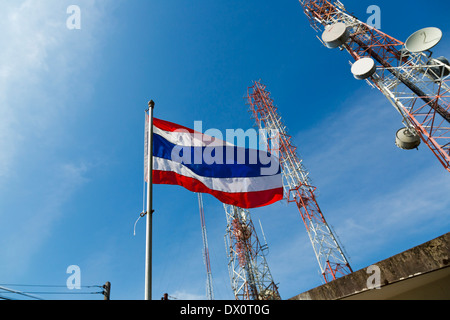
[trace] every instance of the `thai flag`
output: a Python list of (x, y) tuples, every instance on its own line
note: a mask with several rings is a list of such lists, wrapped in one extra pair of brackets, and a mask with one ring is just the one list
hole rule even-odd
[(211, 194), (223, 203), (243, 208), (254, 208), (269, 205), (283, 199), (283, 191), (281, 169), (277, 158), (264, 151), (239, 147), (229, 143), (176, 124), (155, 118), (153, 118), (153, 165), (152, 184), (160, 184), (179, 185), (193, 192)]

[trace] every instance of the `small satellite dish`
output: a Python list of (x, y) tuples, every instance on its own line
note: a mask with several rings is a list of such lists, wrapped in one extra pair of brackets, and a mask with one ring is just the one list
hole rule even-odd
[(326, 26), (325, 30), (322, 35), (322, 39), (327, 47), (333, 49), (339, 47), (347, 42), (350, 36), (350, 33), (345, 23), (341, 22), (336, 23), (331, 25)]
[(442, 38), (443, 35), (441, 30), (437, 28), (433, 27), (428, 27), (430, 28), (425, 28), (418, 31), (411, 35), (407, 40), (405, 44), (405, 48), (412, 53), (416, 53), (425, 51), (429, 50), (438, 44)]
[(435, 59), (431, 57), (427, 64), (428, 65), (432, 66), (434, 67), (430, 67), (431, 72), (430, 75), (436, 80), (437, 80), (441, 79), (450, 75), (450, 62), (444, 57), (440, 57)]
[(402, 128), (396, 132), (396, 139), (395, 143), (400, 149), (407, 150), (417, 149), (421, 142), (420, 138), (417, 134), (413, 134), (408, 128)]
[(376, 71), (376, 66), (375, 62), (372, 58), (366, 57), (355, 62), (352, 66), (351, 71), (355, 78), (359, 80), (364, 80), (368, 78), (373, 75)]

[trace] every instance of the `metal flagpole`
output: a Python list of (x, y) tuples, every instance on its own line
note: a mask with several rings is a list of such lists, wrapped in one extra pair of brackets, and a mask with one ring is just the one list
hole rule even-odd
[(153, 163), (152, 158), (153, 144), (152, 140), (153, 132), (153, 111), (155, 104), (152, 99), (148, 104), (149, 121), (148, 126), (148, 146), (147, 169), (147, 213), (146, 236), (146, 252), (145, 275), (145, 300), (152, 300), (152, 218), (153, 214), (152, 203), (152, 165)]

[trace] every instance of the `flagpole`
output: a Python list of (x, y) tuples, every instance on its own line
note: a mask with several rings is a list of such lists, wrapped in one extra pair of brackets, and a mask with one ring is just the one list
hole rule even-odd
[(153, 111), (155, 104), (152, 99), (148, 104), (149, 121), (148, 128), (148, 140), (147, 175), (148, 179), (147, 186), (147, 212), (146, 235), (146, 251), (145, 274), (145, 300), (152, 300), (152, 219), (153, 215), (152, 202), (152, 168), (153, 163), (152, 159), (153, 151), (153, 144), (152, 140), (153, 134)]

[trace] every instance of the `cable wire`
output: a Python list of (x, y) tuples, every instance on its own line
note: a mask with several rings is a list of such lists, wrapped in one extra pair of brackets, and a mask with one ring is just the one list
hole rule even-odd
[(20, 292), (14, 292), (0, 291), (0, 293), (11, 293), (30, 294), (61, 294), (65, 295), (76, 294), (103, 294), (103, 292), (56, 292), (38, 291)]
[(0, 289), (5, 290), (1, 292), (4, 293), (12, 293), (24, 296), (35, 299), (39, 300), (43, 300), (42, 298), (25, 293), (15, 290), (0, 286)]
[[(0, 284), (0, 300), (17, 300), (4, 295), (7, 294), (14, 294), (23, 296), (29, 298), (40, 300), (44, 300), (45, 299), (35, 295), (85, 295), (100, 294), (104, 294), (104, 290), (100, 291), (86, 291), (82, 292), (78, 291), (25, 291), (21, 291), (5, 287), (6, 286), (14, 287), (43, 288), (67, 288), (67, 285), (55, 285), (33, 284)], [(97, 288), (104, 289), (104, 286), (94, 285), (87, 285), (85, 286), (80, 286), (80, 288)]]
[[(53, 288), (61, 287), (65, 288), (68, 286), (66, 285), (49, 285), (31, 284), (1, 284), (0, 282), (0, 286), (4, 286), (19, 287), (55, 287)], [(103, 286), (99, 285), (88, 285), (84, 286), (79, 286), (82, 288), (92, 288), (94, 287), (103, 288)]]

